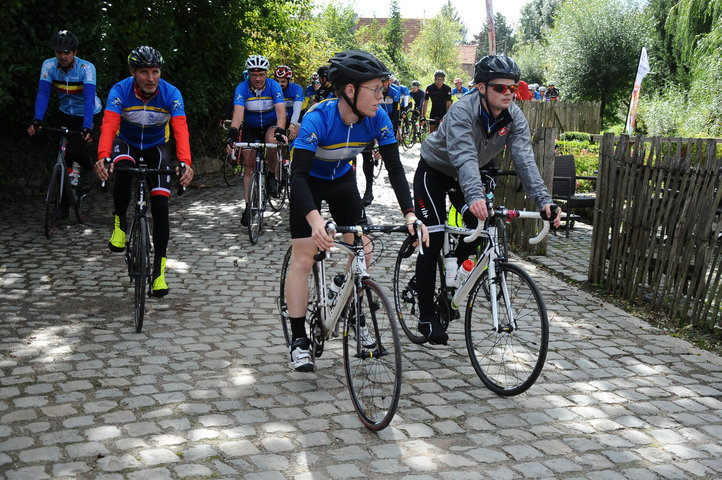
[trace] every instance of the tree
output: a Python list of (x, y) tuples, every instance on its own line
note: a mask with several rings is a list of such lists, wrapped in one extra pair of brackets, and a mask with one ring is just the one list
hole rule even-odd
[[(495, 36), (497, 53), (503, 53), (510, 55), (514, 48), (516, 41), (515, 35), (513, 29), (508, 25), (505, 17), (500, 13), (496, 13), (494, 17)], [(476, 59), (477, 61), (484, 56), (489, 54), (490, 50), (488, 35), (489, 31), (488, 24), (485, 24), (481, 32), (473, 37), (477, 46)]]
[(562, 0), (534, 0), (522, 7), (520, 13), (520, 22), (517, 34), (520, 42), (526, 43), (542, 41), (546, 33), (554, 27), (554, 18)]
[(466, 37), (467, 33), (467, 29), (460, 17), (454, 6), (452, 5), (450, 0), (447, 0), (447, 3), (441, 8), (440, 13), (441, 16), (446, 18), (451, 22), (458, 25), (459, 34), (461, 39), (460, 42), (463, 42)]
[(398, 0), (392, 0), (390, 6), (390, 15), (384, 34), (386, 45), (386, 51), (389, 57), (397, 64), (402, 60), (402, 51), (404, 35), (404, 27), (401, 18), (400, 9), (398, 4)]
[(433, 72), (437, 69), (445, 70), (448, 79), (463, 76), (458, 57), (457, 45), (461, 43), (462, 38), (459, 24), (440, 14), (425, 22), (411, 48), (410, 65), (412, 76), (419, 79), (433, 80)]
[(546, 80), (553, 81), (559, 87), (564, 98), (572, 100), (601, 100), (604, 121), (616, 123), (617, 107), (628, 99), (634, 82), (641, 47), (645, 45), (649, 29), (646, 18), (633, 0), (568, 0), (561, 6), (555, 21), (555, 26), (549, 37), (549, 45), (545, 51), (550, 67), (550, 77)]
[(352, 7), (348, 5), (343, 5), (337, 0), (327, 5), (318, 16), (315, 28), (319, 36), (323, 38), (327, 41), (332, 41), (335, 46), (335, 49), (340, 51), (352, 49), (356, 46), (355, 40), (356, 26), (358, 22), (357, 17)]

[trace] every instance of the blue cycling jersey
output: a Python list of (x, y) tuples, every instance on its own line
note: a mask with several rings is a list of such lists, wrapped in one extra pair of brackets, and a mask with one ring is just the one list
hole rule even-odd
[(304, 102), (304, 95), (303, 88), (299, 85), (292, 82), (289, 82), (287, 89), (283, 91), (284, 101), (286, 109), (287, 115), (287, 119), (291, 120), (293, 113), (294, 102)]
[(314, 177), (330, 180), (339, 178), (345, 174), (352, 168), (350, 163), (365, 147), (370, 141), (377, 139), (379, 146), (397, 143), (389, 116), (382, 108), (378, 109), (374, 117), (366, 117), (359, 123), (352, 125), (348, 125), (342, 120), (338, 108), (338, 98), (332, 98), (321, 102), (313, 106), (305, 115), (297, 138), (293, 144), (293, 149), (300, 149), (315, 152), (315, 156), (309, 174)]
[(277, 121), (277, 117), (275, 109), (275, 104), (284, 103), (283, 93), (279, 83), (272, 79), (266, 79), (266, 83), (263, 91), (253, 91), (251, 88), (250, 80), (243, 81), (236, 87), (234, 101), (234, 105), (239, 105), (245, 108), (243, 122), (249, 126), (255, 128), (267, 127), (273, 124)]
[(100, 100), (95, 93), (96, 89), (96, 71), (94, 65), (76, 56), (73, 65), (67, 73), (59, 67), (57, 58), (53, 57), (45, 60), (41, 68), (41, 72), (38, 93), (36, 99), (34, 119), (43, 119), (47, 109), (50, 92), (52, 86), (58, 94), (60, 105), (60, 110), (67, 115), (84, 118), (83, 127), (91, 128), (93, 116), (101, 111), (102, 105)]
[[(390, 117), (393, 113), (396, 108), (397, 110), (401, 97), (401, 93), (399, 88), (395, 85), (391, 84), (388, 91), (384, 93), (384, 97), (382, 101), (379, 106), (384, 109)], [(396, 104), (396, 107), (393, 105)]]
[(106, 109), (120, 115), (121, 119), (118, 136), (130, 145), (142, 150), (168, 142), (170, 135), (169, 121), (172, 117), (185, 116), (184, 105), (180, 91), (174, 86), (162, 79), (159, 80), (158, 88), (154, 96), (145, 101), (136, 91), (134, 77), (129, 77), (114, 85), (111, 89), (108, 99)]

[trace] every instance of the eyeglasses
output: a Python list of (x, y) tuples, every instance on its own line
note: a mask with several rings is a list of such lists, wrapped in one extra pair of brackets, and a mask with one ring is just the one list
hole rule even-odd
[(384, 89), (385, 88), (381, 87), (374, 88), (362, 85), (359, 86), (366, 89), (367, 89), (373, 92), (374, 97), (383, 96)]
[(517, 84), (508, 85), (502, 84), (494, 84), (490, 83), (486, 85), (491, 88), (496, 92), (500, 94), (504, 94), (507, 90), (512, 94), (514, 94), (518, 88)]

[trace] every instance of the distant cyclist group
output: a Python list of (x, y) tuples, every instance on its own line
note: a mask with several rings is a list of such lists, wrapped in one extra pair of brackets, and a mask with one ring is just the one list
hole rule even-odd
[[(447, 196), (470, 228), (488, 217), (485, 189), (479, 171), (508, 148), (525, 191), (558, 227), (561, 211), (553, 212), (551, 198), (534, 160), (529, 126), (520, 108), (512, 100), (521, 79), (518, 65), (505, 55), (486, 56), (476, 63), (470, 89), (455, 81), (455, 90), (445, 83), (445, 72), (436, 70), (433, 83), (422, 90), (419, 80), (412, 81), (410, 90), (401, 84), (377, 57), (361, 50), (338, 52), (311, 77), (311, 83), (305, 89), (293, 82), (293, 68), (280, 64), (269, 79), (270, 61), (263, 55), (251, 55), (244, 63), (249, 77), (236, 86), (226, 148), (230, 154), (237, 142), (288, 142), (290, 146), (291, 174), (289, 219), (292, 243), (292, 258), (285, 291), (291, 328), (290, 356), (294, 370), (312, 370), (305, 316), (309, 293), (308, 280), (318, 250), (327, 251), (333, 244), (321, 212), (324, 201), (333, 220), (339, 225), (356, 225), (366, 221), (365, 207), (373, 202), (373, 161), (382, 158), (409, 234), (415, 235), (418, 227), (425, 248), (416, 265), (420, 313), (418, 331), (433, 344), (446, 344), (448, 339), (433, 304), (437, 259), (442, 248)], [(186, 167), (179, 182), (186, 187), (194, 177), (184, 102), (178, 89), (160, 77), (164, 63), (161, 53), (148, 45), (136, 48), (127, 56), (130, 76), (112, 86), (103, 112), (96, 162), (92, 162), (86, 144), (91, 140), (94, 117), (103, 109), (95, 91), (96, 71), (92, 63), (77, 57), (78, 38), (64, 29), (50, 39), (55, 56), (43, 62), (34, 116), (27, 132), (32, 136), (41, 128), (52, 87), (58, 92), (62, 121), (82, 135), (71, 135), (66, 156), (82, 166), (81, 188), (92, 188), (93, 172), (104, 182), (116, 166), (144, 163), (154, 168), (171, 167), (170, 130), (175, 141), (175, 155)], [(169, 293), (165, 272), (170, 229), (168, 208), (170, 175), (158, 175), (149, 178), (154, 248), (152, 294), (159, 297)], [(399, 156), (400, 123), (407, 118), (429, 127), (414, 176), (413, 197)], [(107, 247), (114, 253), (126, 249), (127, 211), (131, 193), (131, 175), (117, 171), (113, 191), (114, 227)], [(248, 222), (249, 208), (248, 187), (255, 160), (252, 150), (244, 150), (244, 224)], [(269, 152), (266, 186), (269, 195), (278, 193), (278, 157)], [(357, 185), (354, 164), (361, 153), (367, 190), (361, 195)], [(471, 252), (471, 247), (456, 253), (459, 266)]]

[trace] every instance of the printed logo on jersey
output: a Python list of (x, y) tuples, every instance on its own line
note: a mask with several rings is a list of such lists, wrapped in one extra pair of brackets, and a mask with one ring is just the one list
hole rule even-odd
[(394, 138), (394, 135), (391, 129), (387, 126), (383, 126), (381, 130), (381, 133), (378, 139), (379, 141), (391, 138)]
[(317, 144), (318, 142), (318, 138), (315, 133), (312, 132), (305, 140), (307, 143), (312, 144)]
[(503, 128), (499, 130), (499, 135), (502, 136), (506, 135), (508, 133), (508, 129), (507, 127), (503, 127)]
[(183, 107), (182, 103), (178, 100), (174, 100), (171, 107), (171, 111), (176, 111), (183, 108)]
[(122, 101), (119, 97), (115, 97), (110, 103), (111, 103), (111, 105), (118, 107), (122, 106)]

